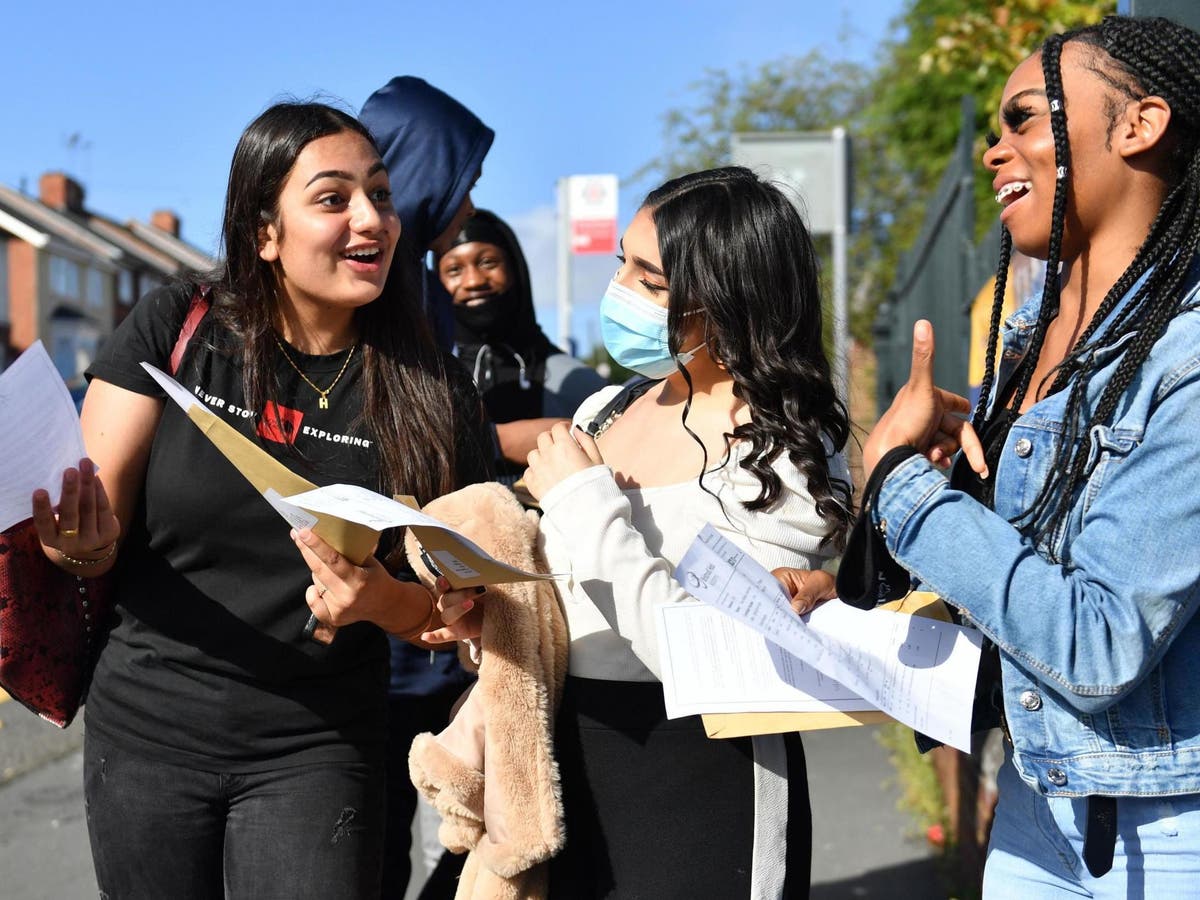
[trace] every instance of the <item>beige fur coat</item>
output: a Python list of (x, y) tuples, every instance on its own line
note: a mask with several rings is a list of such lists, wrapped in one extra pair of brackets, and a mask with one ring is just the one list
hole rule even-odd
[[(546, 862), (561, 849), (565, 837), (557, 767), (553, 755), (553, 722), (567, 667), (567, 630), (553, 581), (530, 581), (491, 586), (486, 596), (478, 680), (467, 693), (450, 725), (440, 735), (421, 734), (414, 740), (409, 759), (412, 782), (443, 816), (438, 838), (451, 852), (468, 852), (455, 900), (540, 900), (547, 895)], [(524, 510), (508, 489), (494, 482), (470, 486), (432, 501), (423, 510), (471, 539), (497, 559), (527, 571), (547, 571), (538, 549), (538, 514)], [(427, 585), (433, 581), (411, 533), (405, 547), (413, 568)]]

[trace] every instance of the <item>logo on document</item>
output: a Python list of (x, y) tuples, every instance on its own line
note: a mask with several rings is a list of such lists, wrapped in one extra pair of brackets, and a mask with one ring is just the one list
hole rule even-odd
[(257, 433), (264, 439), (278, 443), (292, 445), (299, 434), (304, 416), (303, 412), (286, 407), (269, 400), (265, 406), (263, 415), (257, 427)]

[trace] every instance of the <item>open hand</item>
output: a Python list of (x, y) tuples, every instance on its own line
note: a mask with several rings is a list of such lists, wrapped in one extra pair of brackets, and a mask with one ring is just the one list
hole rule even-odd
[(68, 468), (63, 472), (60, 501), (56, 512), (51, 505), (48, 492), (40, 489), (34, 492), (32, 498), (32, 517), (39, 539), (49, 558), (57, 564), (65, 558), (86, 563), (101, 562), (112, 549), (121, 532), (120, 524), (113, 511), (103, 485), (90, 458), (82, 458), (77, 468)]

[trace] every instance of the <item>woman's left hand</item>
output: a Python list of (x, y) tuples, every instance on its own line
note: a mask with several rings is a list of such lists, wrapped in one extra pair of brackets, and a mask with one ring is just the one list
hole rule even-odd
[(550, 489), (571, 475), (590, 467), (603, 464), (603, 458), (593, 438), (580, 428), (570, 428), (567, 423), (561, 422), (539, 435), (537, 448), (528, 455), (528, 466), (522, 479), (529, 492), (540, 501)]
[(448, 580), (440, 575), (435, 582), (435, 603), (443, 626), (421, 635), (421, 640), (427, 643), (441, 643), (464, 640), (472, 640), (481, 637), (484, 612), (483, 600), (488, 590), (483, 586), (453, 590)]

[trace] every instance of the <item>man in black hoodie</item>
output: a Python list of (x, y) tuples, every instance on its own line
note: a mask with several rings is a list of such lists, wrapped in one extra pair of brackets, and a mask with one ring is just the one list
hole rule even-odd
[[(458, 101), (419, 78), (398, 75), (370, 96), (358, 116), (375, 137), (389, 174), (393, 199), (403, 229), (390, 275), (419, 285), (438, 342), (449, 351), (455, 337), (451, 299), (424, 260), (431, 250), (437, 256), (444, 252), (474, 210), (469, 193), (482, 171), (483, 162), (495, 134)], [(383, 887), (383, 900), (402, 900), (411, 872), (409, 853), (412, 821), (418, 797), (409, 779), (407, 759), (413, 736), (424, 731), (438, 732), (448, 723), (450, 707), (472, 679), (457, 663), (456, 649), (431, 653), (392, 638), (389, 714), (388, 804)], [(453, 896), (461, 859), (446, 853), (420, 895), (425, 900)]]
[(419, 270), (425, 300), (438, 340), (449, 349), (454, 331), (450, 300), (435, 274), (424, 265), (428, 251), (440, 255), (474, 211), (469, 192), (482, 173), (482, 163), (494, 139), (494, 132), (460, 102), (415, 76), (397, 76), (371, 95), (358, 116), (375, 137), (389, 174), (394, 203), (403, 230), (393, 266), (406, 265)]

